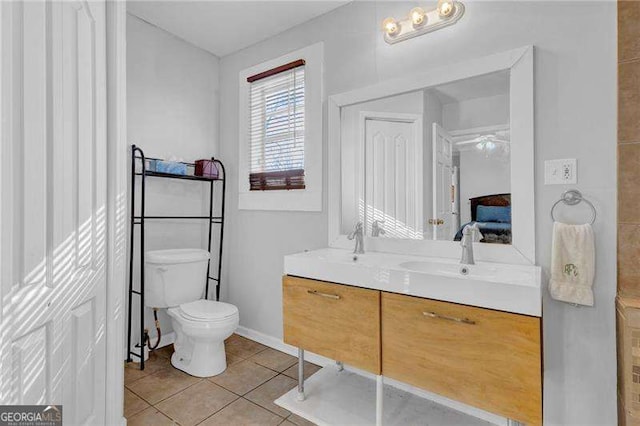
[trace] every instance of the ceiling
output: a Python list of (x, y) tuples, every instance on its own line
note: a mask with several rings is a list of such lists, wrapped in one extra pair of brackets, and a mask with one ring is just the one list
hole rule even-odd
[(453, 82), (437, 86), (432, 89), (436, 93), (442, 104), (446, 104), (456, 102), (472, 99), (507, 94), (509, 94), (509, 85), (510, 75), (508, 70), (505, 70)]
[(171, 1), (127, 1), (128, 12), (181, 38), (220, 57), (240, 50), (328, 12), (349, 2), (344, 0), (250, 1), (204, 1), (175, 0)]

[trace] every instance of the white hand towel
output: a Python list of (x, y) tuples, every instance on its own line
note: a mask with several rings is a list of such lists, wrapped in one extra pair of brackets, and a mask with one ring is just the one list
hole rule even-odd
[(592, 288), (595, 270), (595, 243), (593, 230), (590, 224), (578, 225), (572, 225), (555, 222), (553, 229), (551, 272), (551, 278), (549, 284), (550, 294), (554, 299), (569, 303), (593, 306), (594, 301)]

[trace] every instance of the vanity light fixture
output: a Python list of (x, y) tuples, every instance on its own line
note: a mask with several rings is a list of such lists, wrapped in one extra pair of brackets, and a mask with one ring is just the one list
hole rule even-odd
[(412, 8), (407, 17), (401, 20), (397, 20), (392, 17), (388, 17), (383, 21), (382, 25), (384, 33), (384, 38), (387, 43), (392, 44), (402, 41), (446, 27), (454, 24), (463, 16), (465, 9), (464, 5), (461, 1), (455, 0), (439, 0), (436, 7), (430, 10), (426, 10), (420, 7)]

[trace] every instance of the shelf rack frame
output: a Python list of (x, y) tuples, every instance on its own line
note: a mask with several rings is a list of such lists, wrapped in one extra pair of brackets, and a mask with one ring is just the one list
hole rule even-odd
[[(146, 157), (142, 149), (134, 144), (131, 148), (131, 169), (130, 222), (128, 312), (127, 362), (132, 362), (134, 357), (138, 358), (140, 370), (144, 370), (144, 350), (146, 338), (144, 318), (145, 274), (145, 224), (147, 220), (208, 220), (208, 241), (207, 250), (211, 254), (213, 230), (214, 225), (219, 225), (219, 238), (217, 276), (211, 276), (211, 258), (208, 262), (205, 289), (205, 298), (209, 297), (209, 282), (214, 280), (216, 300), (220, 298), (225, 209), (226, 183), (226, 173), (223, 163), (211, 156), (211, 160), (218, 169), (218, 178), (213, 178), (204, 176), (182, 175), (163, 173), (147, 170), (147, 160), (161, 160), (157, 158)], [(156, 215), (146, 215), (146, 181), (147, 177), (177, 179), (209, 183), (209, 216), (186, 215), (182, 216)], [(140, 308), (140, 337), (139, 352), (132, 350), (132, 309), (134, 296), (139, 296)], [(140, 226), (139, 242), (140, 246), (140, 283), (139, 290), (134, 290), (134, 268), (135, 234), (136, 226)], [(220, 216), (214, 216), (214, 184), (222, 184), (222, 193), (220, 203)], [(136, 180), (140, 180), (140, 214), (136, 215)], [(140, 162), (139, 171), (136, 171), (136, 162)], [(195, 163), (182, 163), (188, 166), (195, 166)]]

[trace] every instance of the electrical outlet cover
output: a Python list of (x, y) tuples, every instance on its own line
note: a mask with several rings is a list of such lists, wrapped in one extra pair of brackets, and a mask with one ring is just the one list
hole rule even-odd
[(549, 160), (545, 161), (545, 185), (572, 184), (577, 184), (577, 159), (558, 159), (556, 160)]

